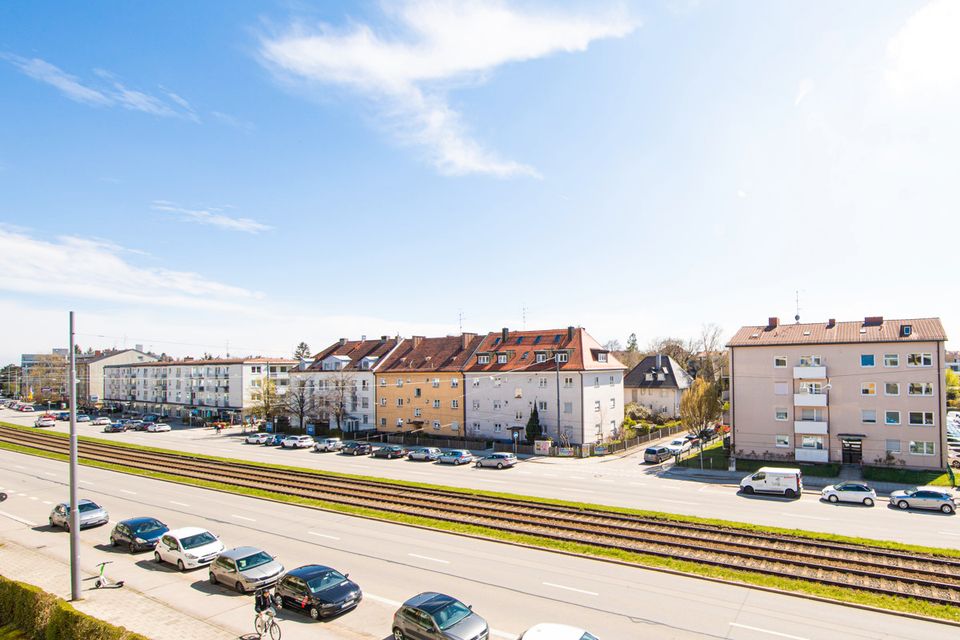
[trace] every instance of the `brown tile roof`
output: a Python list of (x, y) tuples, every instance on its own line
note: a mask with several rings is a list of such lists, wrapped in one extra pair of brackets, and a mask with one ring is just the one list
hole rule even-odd
[[(741, 328), (726, 345), (730, 347), (803, 344), (858, 343), (945, 341), (946, 335), (939, 318), (904, 319), (900, 320), (885, 319), (877, 317), (859, 321), (827, 323), (785, 324), (777, 326), (746, 326)], [(904, 324), (911, 326), (911, 334), (907, 337), (901, 335), (901, 328)]]
[(233, 364), (298, 364), (297, 360), (281, 358), (250, 357), (252, 358), (220, 358), (204, 360), (200, 359), (147, 362), (140, 362), (127, 364), (109, 365), (105, 366), (110, 367), (177, 366), (199, 366)]
[(364, 340), (337, 342), (331, 345), (316, 355), (312, 364), (308, 367), (306, 371), (322, 371), (322, 361), (331, 356), (345, 356), (350, 358), (350, 363), (342, 370), (359, 370), (359, 364), (362, 359), (369, 357), (378, 358), (378, 362), (392, 350), (400, 341), (396, 338), (389, 338), (384, 336), (376, 340)]
[(378, 367), (377, 372), (394, 371), (459, 371), (473, 353), (483, 338), (474, 334), (466, 333), (462, 335), (430, 338), (416, 336), (404, 340), (394, 352)]
[[(551, 359), (541, 363), (536, 362), (536, 354), (540, 352), (545, 353), (548, 358), (552, 358), (554, 351), (568, 351), (568, 360), (560, 366), (560, 370), (619, 369), (625, 368), (616, 358), (600, 345), (581, 328), (561, 329), (522, 331), (508, 331), (505, 340), (503, 332), (493, 332), (484, 337), (473, 358), (467, 363), (465, 370), (470, 372), (549, 371), (556, 370), (556, 363)], [(480, 354), (490, 354), (490, 363), (480, 364), (476, 356)], [(497, 363), (497, 355), (507, 353), (507, 363)], [(603, 363), (597, 361), (597, 356), (601, 353), (606, 353), (608, 361)]]

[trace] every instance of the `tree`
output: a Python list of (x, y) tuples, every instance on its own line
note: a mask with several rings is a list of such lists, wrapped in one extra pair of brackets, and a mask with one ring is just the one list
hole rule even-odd
[(526, 423), (526, 434), (527, 442), (531, 444), (542, 437), (542, 428), (540, 423), (539, 414), (535, 404)]
[(274, 380), (265, 377), (259, 380), (254, 380), (254, 387), (259, 382), (259, 391), (254, 393), (252, 397), (253, 403), (251, 409), (253, 415), (266, 421), (272, 421), (283, 410), (283, 399), (277, 391), (276, 384)]
[(312, 416), (316, 413), (317, 405), (316, 396), (312, 387), (308, 387), (307, 381), (298, 376), (297, 378), (291, 380), (287, 390), (283, 397), (283, 404), (286, 411), (297, 418), (300, 432), (304, 433), (307, 418)]
[(684, 391), (680, 402), (681, 421), (684, 427), (697, 437), (699, 441), (700, 465), (703, 469), (703, 443), (711, 434), (710, 427), (721, 415), (721, 404), (719, 394), (715, 384), (698, 377), (689, 388)]
[(603, 345), (606, 350), (613, 352), (619, 352), (623, 349), (621, 344), (618, 339), (613, 339), (608, 341)]
[(7, 397), (11, 397), (15, 398), (19, 396), (21, 388), (21, 368), (14, 364), (9, 364), (0, 369), (0, 395)]
[(311, 355), (310, 349), (306, 342), (301, 341), (296, 347), (293, 355), (294, 359), (298, 360), (309, 359)]
[(672, 358), (680, 364), (684, 369), (688, 368), (694, 354), (697, 350), (697, 345), (695, 340), (684, 340), (679, 338), (667, 337), (661, 337), (653, 340), (649, 343), (646, 355), (654, 355), (658, 353)]
[(355, 410), (357, 401), (355, 376), (348, 371), (338, 370), (321, 379), (320, 396), (323, 410), (336, 421), (337, 429), (342, 431), (344, 418), (353, 410)]
[(626, 352), (631, 353), (635, 353), (639, 351), (637, 337), (635, 333), (631, 333), (627, 340), (626, 348)]

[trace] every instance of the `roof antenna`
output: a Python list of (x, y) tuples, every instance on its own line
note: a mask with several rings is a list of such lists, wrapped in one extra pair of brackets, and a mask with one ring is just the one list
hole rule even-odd
[(522, 330), (524, 330), (525, 332), (526, 318), (526, 308), (525, 306), (526, 305), (522, 306)]
[(796, 307), (796, 311), (795, 320), (798, 325), (800, 321), (800, 313), (799, 294), (799, 290), (795, 290)]

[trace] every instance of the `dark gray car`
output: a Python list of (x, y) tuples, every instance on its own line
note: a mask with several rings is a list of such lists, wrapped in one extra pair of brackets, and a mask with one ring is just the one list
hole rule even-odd
[(277, 582), (284, 570), (283, 565), (267, 552), (254, 547), (244, 546), (221, 552), (217, 558), (210, 564), (209, 575), (210, 582), (214, 584), (222, 583), (234, 587), (238, 592), (243, 593), (272, 585)]
[(489, 636), (489, 626), (484, 619), (472, 611), (471, 607), (450, 596), (433, 592), (425, 592), (409, 599), (395, 612), (393, 626), (393, 640), (423, 640), (441, 638), (452, 640), (487, 640)]

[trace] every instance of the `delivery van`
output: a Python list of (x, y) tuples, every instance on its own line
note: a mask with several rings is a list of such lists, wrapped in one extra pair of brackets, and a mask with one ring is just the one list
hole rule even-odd
[(802, 490), (802, 473), (799, 469), (791, 468), (763, 467), (756, 472), (742, 479), (740, 483), (741, 490), (746, 494), (761, 493), (768, 493), (781, 494), (789, 498), (794, 498), (799, 496)]

